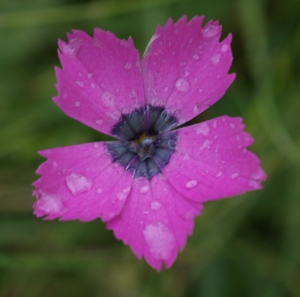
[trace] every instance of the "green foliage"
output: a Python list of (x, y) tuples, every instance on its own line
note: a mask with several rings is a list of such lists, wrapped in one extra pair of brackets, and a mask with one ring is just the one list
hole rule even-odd
[[(134, 0), (97, 1), (71, 0), (1, 0), (0, 5), (0, 239), (0, 296), (50, 297), (54, 296), (91, 297), (127, 296), (196, 297), (300, 297), (300, 135), (300, 84), (300, 27), (299, 23), (300, 5), (298, 0), (215, 0)], [(198, 117), (198, 121), (225, 114), (243, 117), (247, 130), (256, 138), (252, 150), (262, 159), (262, 166), (269, 176), (263, 190), (246, 194), (240, 197), (207, 203), (202, 216), (197, 218), (194, 233), (172, 268), (159, 274), (134, 256), (128, 247), (117, 241), (99, 220), (89, 223), (46, 221), (35, 218), (32, 214), (31, 184), (36, 178), (34, 171), (43, 159), (36, 154), (37, 150), (105, 139), (102, 135), (65, 116), (50, 99), (56, 94), (53, 67), (59, 63), (56, 53), (57, 38), (65, 39), (66, 33), (74, 28), (84, 30), (90, 34), (95, 26), (111, 31), (121, 38), (133, 36), (135, 44), (142, 53), (157, 24), (163, 25), (169, 16), (175, 20), (184, 14), (189, 16), (206, 14), (206, 20), (218, 18), (223, 26), (223, 38), (232, 31), (234, 60), (231, 72), (237, 72), (237, 78), (222, 100)]]

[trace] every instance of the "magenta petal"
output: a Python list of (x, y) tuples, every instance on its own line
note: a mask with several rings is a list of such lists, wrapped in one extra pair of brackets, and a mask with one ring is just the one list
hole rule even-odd
[(187, 237), (192, 232), (193, 226), (193, 218), (200, 214), (202, 205), (185, 198), (171, 186), (171, 184), (161, 175), (157, 175), (150, 182), (146, 179), (137, 179), (134, 183), (131, 192), (127, 199), (121, 214), (107, 223), (107, 228), (113, 230), (116, 237), (129, 245), (135, 254), (140, 258), (144, 256), (148, 264), (159, 271), (164, 261), (167, 268), (170, 267), (176, 258), (178, 251), (184, 247)]
[(54, 98), (55, 103), (69, 116), (97, 130), (110, 135), (112, 128), (120, 118), (122, 113), (127, 113), (143, 105), (144, 105), (144, 93), (138, 52), (134, 47), (132, 39), (126, 40), (117, 39), (111, 32), (106, 32), (99, 29), (95, 29), (93, 37), (88, 36), (85, 32), (74, 30), (72, 34), (68, 34), (68, 44), (60, 40), (59, 45), (60, 49), (58, 53), (63, 69), (56, 68), (57, 84), (58, 96)]
[(180, 124), (189, 120), (196, 116), (206, 109), (222, 97), (226, 90), (235, 78), (235, 74), (227, 75), (232, 61), (232, 55), (230, 46), (231, 38), (230, 34), (221, 43), (219, 40), (221, 33), (221, 26), (216, 22), (210, 21), (201, 29), (201, 25), (204, 17), (195, 17), (190, 21), (186, 23), (186, 17), (182, 17), (175, 25), (170, 18), (163, 29), (159, 25), (154, 35), (142, 60), (143, 75), (147, 102), (154, 105), (160, 105), (165, 106), (168, 111), (176, 116)]
[(61, 218), (61, 220), (69, 220), (78, 219), (82, 221), (89, 221), (98, 218), (106, 221), (116, 216), (120, 213), (130, 191), (132, 183), (132, 175), (117, 164), (112, 164), (111, 156), (106, 150), (104, 143), (91, 143), (80, 145), (51, 149), (40, 152), (40, 154), (49, 160), (40, 165), (36, 173), (42, 176), (33, 185), (35, 186), (34, 195), (38, 198), (34, 205), (34, 212), (37, 217), (45, 216), (45, 219)]
[(177, 130), (178, 134), (178, 140), (176, 148), (176, 153), (173, 154), (167, 166), (163, 168), (163, 172), (173, 186), (186, 197), (193, 199), (202, 203), (210, 200), (222, 198), (243, 193), (249, 190), (259, 189), (261, 181), (265, 180), (265, 174), (259, 166), (259, 160), (253, 153), (245, 150), (253, 141), (250, 135), (243, 131), (244, 127), (241, 118), (231, 118), (227, 116), (223, 116), (218, 118), (183, 128)]

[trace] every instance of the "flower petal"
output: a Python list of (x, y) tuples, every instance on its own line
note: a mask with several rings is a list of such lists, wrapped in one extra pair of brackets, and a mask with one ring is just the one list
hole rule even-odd
[(39, 153), (48, 159), (37, 169), (37, 174), (41, 175), (40, 179), (34, 182), (35, 189), (33, 194), (38, 197), (34, 205), (34, 212), (37, 217), (45, 216), (45, 219), (61, 218), (61, 220), (69, 220), (78, 219), (82, 221), (89, 221), (100, 217), (103, 221), (107, 221), (120, 213), (130, 191), (132, 183), (132, 175), (121, 166), (117, 164), (112, 164), (112, 160), (111, 156), (107, 151), (104, 143), (91, 143), (79, 145), (45, 150)]
[(112, 128), (120, 118), (122, 113), (127, 113), (145, 104), (143, 86), (138, 52), (134, 47), (132, 39), (124, 40), (117, 39), (111, 32), (106, 32), (99, 29), (95, 29), (93, 38), (82, 31), (78, 31), (74, 30), (72, 34), (68, 34), (68, 43), (59, 40), (59, 56), (63, 69), (56, 68), (57, 84), (58, 96), (54, 98), (55, 103), (69, 116), (97, 130), (107, 134), (112, 134)]
[(113, 230), (116, 238), (123, 240), (124, 243), (129, 245), (135, 254), (140, 258), (144, 256), (149, 265), (159, 271), (164, 261), (167, 268), (175, 261), (178, 251), (184, 247), (187, 236), (191, 234), (193, 227), (193, 220), (195, 216), (199, 215), (202, 205), (185, 198), (173, 188), (169, 182), (161, 175), (157, 175), (150, 181), (146, 179), (136, 179), (133, 185), (131, 193), (128, 197), (121, 214), (107, 223), (107, 228)]
[(168, 165), (161, 170), (173, 186), (186, 197), (193, 199), (202, 203), (210, 200), (228, 197), (246, 192), (246, 191), (260, 188), (260, 182), (265, 180), (265, 174), (259, 166), (259, 160), (253, 153), (245, 150), (253, 141), (250, 135), (243, 131), (244, 127), (241, 118), (231, 118), (227, 116), (223, 116), (218, 118), (194, 125), (178, 129), (178, 141), (176, 147), (176, 152), (172, 155)]
[(222, 97), (226, 90), (235, 78), (234, 74), (227, 74), (232, 61), (232, 55), (230, 46), (231, 38), (230, 34), (221, 43), (219, 40), (221, 33), (221, 26), (216, 22), (210, 21), (201, 29), (201, 25), (204, 17), (195, 17), (190, 21), (186, 23), (186, 17), (181, 17), (178, 22), (174, 24), (170, 18), (163, 29), (159, 25), (154, 35), (142, 60), (142, 65), (145, 88), (145, 93), (148, 103), (155, 105), (161, 105), (166, 107), (167, 111), (175, 115), (181, 125), (199, 114), (210, 106)]

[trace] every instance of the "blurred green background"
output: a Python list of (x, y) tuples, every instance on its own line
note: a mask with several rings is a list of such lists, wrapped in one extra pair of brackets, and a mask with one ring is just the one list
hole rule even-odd
[[(87, 297), (113, 296), (140, 297), (157, 296), (166, 297), (193, 296), (208, 297), (279, 297), (300, 296), (300, 67), (300, 2), (296, 0), (180, 0), (91, 1), (75, 0), (0, 0), (0, 296)], [(75, 27), (91, 34), (95, 26), (112, 31), (120, 38), (132, 37), (141, 54), (158, 24), (164, 25), (169, 16), (176, 20), (185, 13), (191, 19), (194, 15), (206, 15), (205, 23), (210, 19), (219, 19), (223, 27), (222, 40), (229, 32), (233, 33), (233, 49), (234, 59), (231, 72), (237, 72), (237, 78), (222, 100), (198, 117), (196, 122), (225, 114), (243, 117), (247, 130), (256, 140), (251, 149), (262, 159), (262, 167), (269, 174), (263, 190), (248, 193), (239, 197), (207, 203), (201, 216), (196, 219), (194, 232), (171, 269), (158, 273), (142, 261), (137, 260), (128, 247), (117, 241), (100, 220), (89, 223), (46, 221), (33, 217), (31, 206), (34, 201), (31, 184), (37, 177), (34, 172), (43, 159), (35, 153), (39, 149), (83, 143), (103, 139), (100, 134), (65, 116), (51, 100), (56, 93), (53, 67), (59, 64), (56, 51), (58, 38), (66, 40), (66, 33)]]

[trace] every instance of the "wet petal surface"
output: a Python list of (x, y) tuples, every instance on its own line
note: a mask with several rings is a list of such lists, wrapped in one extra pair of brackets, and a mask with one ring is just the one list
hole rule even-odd
[(59, 40), (59, 56), (63, 69), (56, 68), (57, 84), (58, 96), (54, 98), (55, 103), (69, 116), (97, 130), (107, 134), (112, 135), (112, 128), (117, 121), (121, 118), (122, 113), (127, 113), (145, 104), (142, 79), (138, 52), (134, 47), (132, 39), (126, 40), (121, 40), (117, 38), (110, 32), (106, 32), (99, 29), (95, 29), (93, 38), (82, 31), (74, 31), (68, 35), (68, 43)]
[(117, 164), (112, 164), (111, 156), (107, 151), (104, 143), (92, 143), (60, 148), (50, 149), (40, 152), (40, 154), (49, 160), (40, 165), (36, 173), (42, 176), (34, 184), (35, 188), (34, 195), (38, 198), (34, 205), (34, 213), (39, 217), (45, 216), (45, 219), (50, 219), (59, 218), (62, 220), (69, 220), (78, 219), (82, 221), (89, 221), (100, 217), (104, 222), (118, 215), (121, 211), (132, 185), (132, 175)]
[(192, 233), (194, 217), (200, 214), (202, 204), (186, 199), (172, 187), (170, 183), (161, 175), (157, 175), (151, 181), (144, 179), (137, 179), (134, 183), (123, 210), (121, 214), (107, 223), (107, 228), (113, 230), (116, 237), (130, 246), (133, 251), (139, 258), (144, 257), (147, 262), (155, 269), (160, 270), (163, 262), (167, 268), (170, 267), (176, 258), (178, 251), (184, 247), (187, 237)]
[(172, 156), (168, 165), (162, 170), (164, 174), (175, 188), (186, 197), (201, 202), (228, 197), (246, 192), (250, 190), (259, 189), (261, 181), (265, 180), (265, 175), (259, 165), (259, 159), (251, 152), (246, 149), (253, 141), (250, 135), (243, 131), (244, 127), (241, 118), (231, 118), (227, 116), (224, 116), (204, 122), (183, 128), (177, 130), (178, 136), (176, 151)]
[(227, 75), (232, 61), (232, 57), (230, 45), (232, 35), (228, 35), (221, 43), (219, 40), (221, 33), (221, 26), (216, 22), (210, 21), (202, 29), (201, 25), (204, 17), (194, 17), (191, 21), (187, 22), (185, 17), (181, 17), (178, 22), (174, 24), (170, 18), (164, 28), (158, 26), (150, 44), (142, 60), (142, 65), (146, 99), (148, 104), (165, 106), (166, 110), (177, 118), (179, 124), (186, 122), (199, 114), (221, 98), (234, 79), (234, 74)]

